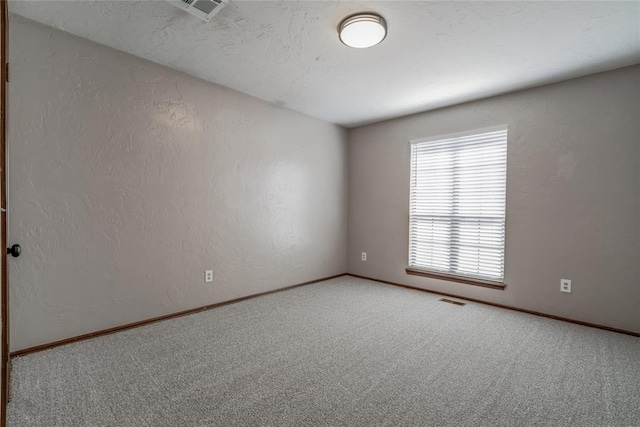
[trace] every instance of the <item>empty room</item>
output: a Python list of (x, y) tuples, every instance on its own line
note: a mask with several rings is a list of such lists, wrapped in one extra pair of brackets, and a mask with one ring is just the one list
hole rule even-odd
[(640, 1), (490, 1), (1, 0), (0, 222), (2, 263), (0, 427), (389, 426), (640, 426)]

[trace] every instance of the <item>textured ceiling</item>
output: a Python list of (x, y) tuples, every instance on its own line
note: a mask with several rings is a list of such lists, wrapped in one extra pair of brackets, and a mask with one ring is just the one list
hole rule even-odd
[[(209, 23), (201, 22), (164, 1), (21, 1), (10, 1), (10, 11), (88, 39), (322, 119), (349, 127), (611, 69), (640, 62), (640, 2), (446, 2), (400, 1), (338, 2), (312, 1), (251, 1), (233, 0)], [(358, 11), (374, 11), (384, 15), (390, 31), (382, 44), (370, 49), (358, 50), (345, 47), (338, 40), (336, 28), (342, 17)]]

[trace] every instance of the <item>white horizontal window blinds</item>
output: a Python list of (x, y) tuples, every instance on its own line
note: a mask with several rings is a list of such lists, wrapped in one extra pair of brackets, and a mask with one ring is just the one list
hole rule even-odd
[(410, 238), (409, 257), (409, 267), (424, 270), (501, 282), (504, 278), (505, 209), (507, 151), (507, 127), (501, 127), (470, 134), (452, 136), (434, 140), (420, 140), (411, 142)]

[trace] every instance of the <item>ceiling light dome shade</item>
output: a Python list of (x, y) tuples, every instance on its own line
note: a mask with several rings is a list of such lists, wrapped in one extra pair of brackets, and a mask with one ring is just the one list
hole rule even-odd
[(380, 43), (386, 37), (387, 27), (385, 19), (377, 14), (369, 13), (360, 13), (346, 18), (339, 24), (339, 36), (341, 41), (346, 45), (355, 48), (366, 48), (374, 46)]

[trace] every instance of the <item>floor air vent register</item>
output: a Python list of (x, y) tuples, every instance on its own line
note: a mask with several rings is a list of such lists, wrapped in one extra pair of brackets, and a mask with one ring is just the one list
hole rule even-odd
[(441, 298), (439, 301), (448, 303), (460, 306), (464, 306), (467, 304), (459, 301), (456, 301), (445, 298)]

